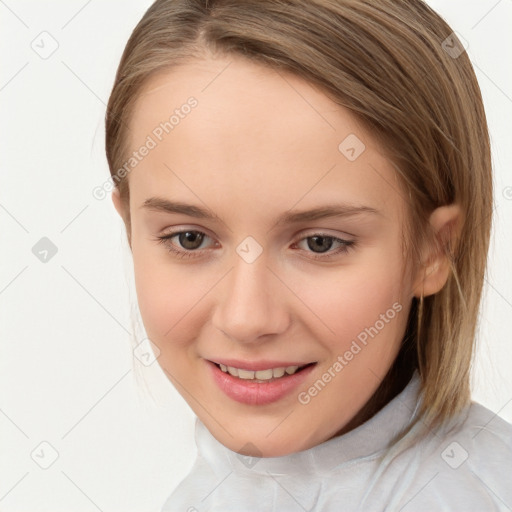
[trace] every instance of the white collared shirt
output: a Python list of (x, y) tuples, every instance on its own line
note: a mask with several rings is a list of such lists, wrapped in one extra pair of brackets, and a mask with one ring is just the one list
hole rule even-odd
[(351, 431), (306, 450), (279, 457), (260, 458), (243, 456), (229, 449), (216, 440), (201, 421), (196, 417), (195, 436), (198, 454), (192, 469), (169, 497), (161, 512), (203, 512), (208, 511), (231, 512), (327, 512), (376, 511), (431, 512), (445, 511), (468, 512), (512, 511), (512, 426), (491, 411), (474, 402), (449, 425), (430, 433), (422, 440), (412, 442), (414, 430), (388, 450), (389, 441), (412, 421), (418, 405), (419, 376), (416, 372), (406, 388), (368, 421)]

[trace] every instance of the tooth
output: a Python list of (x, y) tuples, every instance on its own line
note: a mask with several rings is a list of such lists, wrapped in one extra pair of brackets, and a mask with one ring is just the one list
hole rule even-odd
[(285, 372), (285, 368), (283, 367), (279, 367), (281, 368), (274, 368), (273, 371), (273, 376), (274, 378), (278, 378), (283, 376)]
[(273, 377), (273, 373), (272, 369), (268, 369), (266, 370), (256, 371), (255, 373), (255, 377), (256, 379), (267, 380), (272, 378)]
[(238, 369), (238, 377), (242, 379), (254, 379), (254, 371), (245, 370), (241, 369)]
[(227, 369), (230, 375), (237, 377), (238, 375), (238, 369), (233, 367), (228, 366)]
[(254, 371), (236, 368), (219, 363), (220, 369), (229, 374), (236, 377), (247, 380), (269, 380), (273, 378), (279, 378), (285, 375), (285, 374), (290, 375), (294, 374), (298, 370), (299, 366), (289, 366), (285, 368), (284, 367), (272, 368), (264, 370)]

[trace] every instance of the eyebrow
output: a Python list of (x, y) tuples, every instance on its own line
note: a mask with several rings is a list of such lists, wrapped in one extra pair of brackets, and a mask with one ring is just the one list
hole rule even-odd
[[(349, 217), (364, 214), (373, 214), (382, 215), (379, 211), (374, 208), (362, 205), (340, 204), (330, 204), (308, 210), (296, 211), (293, 212), (289, 210), (279, 217), (275, 225), (291, 224), (322, 219), (332, 217)], [(181, 214), (196, 218), (210, 220), (217, 220), (220, 218), (208, 209), (181, 202), (173, 201), (157, 197), (152, 197), (145, 200), (141, 207), (148, 210), (160, 212)]]

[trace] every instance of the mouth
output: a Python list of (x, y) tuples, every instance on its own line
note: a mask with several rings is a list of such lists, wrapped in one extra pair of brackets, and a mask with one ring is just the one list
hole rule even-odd
[(253, 406), (264, 406), (292, 396), (293, 391), (305, 384), (318, 362), (285, 366), (275, 366), (274, 363), (264, 362), (245, 363), (238, 361), (239, 366), (256, 366), (262, 369), (254, 370), (234, 367), (204, 359), (210, 377), (215, 385), (229, 398), (240, 403)]

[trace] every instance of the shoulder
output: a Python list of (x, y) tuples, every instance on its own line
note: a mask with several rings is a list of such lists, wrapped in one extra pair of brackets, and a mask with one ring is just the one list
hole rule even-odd
[(484, 462), (487, 460), (492, 460), (501, 459), (503, 456), (508, 457), (508, 462), (510, 465), (512, 450), (512, 425), (506, 421), (497, 414), (478, 403), (473, 402), (470, 406), (466, 417), (459, 428), (455, 430), (452, 434), (458, 436), (466, 442), (468, 451), (468, 460), (471, 451), (473, 462)]
[(512, 426), (496, 414), (478, 403), (473, 402), (449, 425), (429, 433), (427, 437), (407, 450), (408, 455), (404, 454), (412, 464), (407, 467), (415, 473), (409, 491), (410, 496), (416, 493), (404, 510), (464, 510), (468, 511), (493, 510), (512, 510), (512, 488), (510, 474), (512, 463)]
[(498, 479), (503, 472), (511, 467), (512, 461), (512, 425), (503, 419), (498, 414), (473, 401), (452, 428), (440, 430), (437, 441), (440, 448), (444, 447), (442, 454), (442, 458), (450, 467), (466, 465), (468, 469), (472, 470), (485, 476), (490, 475)]

